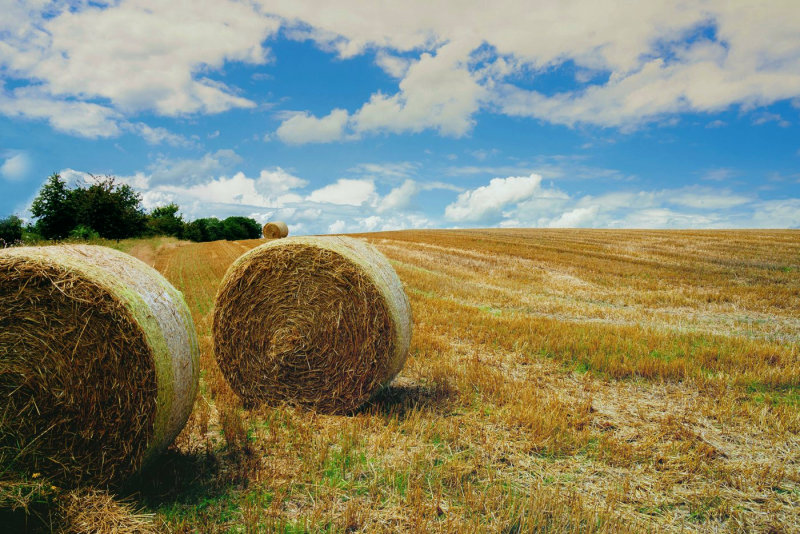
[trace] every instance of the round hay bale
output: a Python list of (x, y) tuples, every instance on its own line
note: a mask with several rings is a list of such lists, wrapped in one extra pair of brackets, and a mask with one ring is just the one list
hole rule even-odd
[(284, 238), (288, 236), (289, 231), (288, 227), (285, 222), (279, 221), (273, 221), (275, 222), (270, 222), (264, 225), (262, 232), (264, 237), (273, 239)]
[(170, 444), (185, 425), (193, 405), (199, 378), (198, 346), (192, 319), (181, 294), (155, 270), (129, 255), (106, 247), (83, 245), (13, 248), (0, 251), (0, 465), (27, 480), (37, 473), (65, 487), (116, 484), (136, 472)]
[(298, 237), (269, 242), (241, 256), (228, 270), (217, 294), (213, 326), (216, 359), (233, 390), (249, 403), (286, 401), (329, 413), (347, 413), (360, 406), (382, 387), (388, 384), (401, 369), (406, 359), (411, 337), (411, 315), (409, 303), (399, 279), (386, 258), (366, 242), (350, 237)]

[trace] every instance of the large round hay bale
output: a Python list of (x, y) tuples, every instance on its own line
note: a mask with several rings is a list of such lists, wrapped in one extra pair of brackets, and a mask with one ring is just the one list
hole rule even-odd
[(285, 222), (279, 221), (272, 221), (274, 222), (269, 222), (263, 226), (262, 231), (264, 237), (273, 239), (284, 238), (288, 236), (289, 231), (288, 227)]
[(0, 466), (26, 480), (37, 473), (67, 487), (83, 484), (106, 485), (120, 482), (140, 469), (173, 441), (185, 424), (192, 409), (199, 378), (198, 346), (192, 319), (181, 294), (155, 270), (131, 256), (109, 248), (85, 245), (15, 248), (0, 251)]
[(409, 303), (399, 279), (386, 258), (367, 242), (347, 237), (296, 237), (267, 243), (241, 256), (227, 271), (217, 295), (213, 326), (216, 358), (223, 373), (233, 389), (248, 403), (287, 401), (330, 413), (346, 413), (358, 407), (399, 372), (407, 356), (411, 335), (411, 316)]

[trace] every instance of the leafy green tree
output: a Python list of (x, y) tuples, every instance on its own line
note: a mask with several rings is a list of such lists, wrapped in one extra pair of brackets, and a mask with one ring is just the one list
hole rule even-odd
[(189, 223), (185, 224), (183, 231), (184, 238), (197, 242), (201, 242), (206, 241), (207, 231), (205, 219), (198, 219)]
[(205, 232), (206, 239), (204, 240), (208, 241), (225, 240), (224, 230), (221, 221), (215, 217), (205, 218), (206, 234)]
[(32, 203), (31, 210), (32, 215), (37, 219), (37, 232), (47, 239), (61, 239), (67, 237), (76, 224), (76, 213), (71, 193), (65, 182), (58, 173), (53, 173), (42, 187), (39, 193)]
[(126, 184), (117, 184), (113, 176), (95, 177), (95, 182), (86, 188), (79, 187), (71, 191), (71, 195), (76, 214), (76, 222), (97, 232), (101, 237), (118, 240), (123, 238), (139, 236), (146, 230), (146, 215), (141, 206), (141, 196)]
[(12, 215), (8, 217), (0, 220), (0, 247), (10, 245), (19, 241), (22, 239), (23, 229), (22, 221), (19, 217)]
[(254, 220), (250, 218), (238, 216), (233, 216), (225, 219), (222, 223), (224, 238), (228, 240), (251, 239), (260, 237), (261, 233), (261, 226)]
[(249, 239), (256, 238), (261, 236), (261, 226), (254, 220), (250, 218), (238, 216), (232, 216), (221, 221), (215, 217), (198, 219), (184, 225), (183, 236), (193, 241), (203, 241), (230, 240)]
[(179, 213), (180, 208), (176, 203), (171, 203), (167, 205), (154, 208), (148, 217), (147, 222), (148, 232), (157, 235), (163, 235), (181, 237), (183, 233), (184, 225), (183, 217)]

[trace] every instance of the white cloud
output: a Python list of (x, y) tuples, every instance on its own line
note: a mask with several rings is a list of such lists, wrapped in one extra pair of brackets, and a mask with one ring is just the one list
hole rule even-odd
[(368, 180), (346, 179), (340, 179), (333, 183), (311, 192), (307, 199), (312, 202), (354, 206), (361, 206), (368, 202), (375, 200), (376, 196), (374, 183)]
[(53, 129), (70, 134), (91, 139), (118, 136), (121, 132), (119, 122), (122, 117), (117, 111), (105, 106), (87, 102), (58, 100), (39, 88), (30, 87), (16, 88), (11, 93), (0, 89), (0, 113), (8, 116), (32, 119), (42, 119), (47, 120)]
[(779, 127), (786, 128), (792, 125), (790, 121), (784, 119), (781, 115), (775, 113), (765, 112), (755, 113), (753, 119), (753, 125), (763, 125), (768, 123), (773, 122), (777, 123)]
[(345, 136), (344, 128), (348, 121), (348, 111), (341, 109), (334, 109), (325, 117), (317, 118), (306, 112), (295, 114), (281, 123), (275, 133), (282, 141), (289, 144), (324, 143), (340, 140)]
[[(172, 202), (178, 203), (185, 218), (191, 220), (201, 217), (226, 217), (232, 215), (250, 216), (262, 223), (275, 218), (287, 221), (293, 234), (356, 231), (376, 231), (406, 228), (425, 228), (438, 225), (437, 221), (414, 211), (400, 192), (410, 189), (418, 191), (443, 188), (452, 189), (456, 186), (439, 182), (426, 183), (410, 180), (393, 195), (391, 190), (383, 199), (377, 192), (373, 181), (366, 179), (340, 179), (308, 194), (301, 194), (310, 182), (279, 167), (263, 169), (254, 177), (236, 169), (241, 160), (232, 150), (221, 150), (194, 160), (159, 160), (144, 171), (117, 177), (118, 181), (129, 185), (142, 194), (144, 208), (148, 210)], [(65, 168), (61, 173), (70, 185), (91, 183), (95, 180), (89, 173)]]
[(735, 171), (729, 168), (715, 168), (717, 169), (712, 169), (704, 173), (702, 177), (703, 180), (712, 181), (725, 181), (731, 178), (736, 175)]
[(269, 53), (260, 43), (279, 28), (279, 21), (263, 16), (246, 3), (213, 0), (161, 2), (142, 0), (133, 0), (102, 7), (86, 5), (66, 9), (62, 6), (47, 6), (42, 13), (28, 13), (23, 22), (27, 24), (27, 35), (8, 43), (0, 57), (12, 76), (38, 80), (51, 95), (109, 99), (114, 107), (126, 112), (147, 109), (166, 115), (200, 112), (213, 113), (236, 107), (251, 107), (254, 103), (237, 95), (235, 90), (201, 75), (204, 69), (220, 68), (227, 60), (256, 64), (264, 63)]
[(151, 127), (144, 123), (140, 122), (126, 125), (127, 129), (139, 135), (149, 144), (153, 145), (166, 144), (177, 147), (188, 147), (195, 146), (193, 142), (183, 136), (174, 133), (162, 127)]
[(341, 220), (337, 220), (330, 224), (328, 228), (328, 232), (332, 234), (337, 234), (345, 232), (346, 225), (345, 221)]
[[(270, 52), (263, 44), (284, 25), (285, 36), (310, 40), (343, 58), (374, 51), (376, 64), (399, 82), (396, 91), (376, 92), (352, 113), (336, 107), (322, 118), (303, 113), (287, 119), (278, 130), (278, 137), (288, 143), (327, 142), (378, 132), (401, 133), (430, 129), (455, 138), (469, 133), (479, 110), (485, 110), (569, 125), (590, 124), (627, 129), (680, 112), (716, 112), (735, 105), (750, 110), (800, 96), (800, 20), (794, 0), (776, 0), (764, 6), (724, 0), (708, 0), (676, 6), (670, 2), (621, 3), (615, 0), (538, 2), (535, 10), (524, 0), (500, 0), (488, 11), (482, 2), (365, 2), (348, 0), (327, 4), (311, 1), (257, 0), (253, 3), (228, 0), (121, 0), (113, 3), (5, 2), (1, 24), (0, 66), (6, 78), (34, 84), (4, 92), (0, 98), (0, 114), (48, 120), (54, 128), (77, 136), (104, 137), (119, 135), (124, 119), (144, 110), (171, 117), (257, 106), (253, 100), (209, 75), (234, 61), (258, 66), (269, 61)], [(529, 90), (523, 82), (564, 66), (575, 73), (574, 87), (559, 93)], [(142, 132), (146, 139), (177, 140), (159, 132)], [(772, 119), (754, 116), (756, 122)]]
[(755, 204), (755, 210), (753, 218), (754, 226), (764, 228), (800, 228), (800, 198), (791, 198), (789, 199), (763, 201)]
[(360, 220), (361, 225), (368, 231), (374, 231), (378, 228), (382, 221), (381, 217), (373, 215)]
[(275, 194), (284, 193), (290, 190), (304, 187), (308, 185), (308, 181), (292, 175), (279, 167), (271, 170), (261, 170), (258, 181), (261, 188)]
[(362, 163), (349, 170), (357, 174), (390, 180), (402, 179), (410, 176), (416, 172), (418, 164), (411, 162), (385, 162), (381, 163)]
[(493, 178), (488, 184), (464, 192), (444, 210), (445, 220), (464, 223), (468, 226), (530, 227), (659, 228), (703, 228), (792, 227), (800, 225), (799, 199), (773, 200), (759, 200), (755, 194), (737, 193), (729, 189), (694, 185), (671, 189), (649, 190), (617, 190), (598, 195), (571, 195), (552, 186), (542, 187), (540, 175), (533, 174), (528, 177)]
[(182, 159), (176, 160), (162, 157), (147, 168), (151, 173), (151, 185), (170, 184), (189, 184), (205, 182), (220, 175), (223, 171), (232, 169), (235, 164), (241, 162), (241, 157), (232, 150), (228, 149), (222, 149), (215, 152), (206, 154), (198, 159)]
[(182, 186), (166, 184), (150, 190), (145, 193), (145, 198), (149, 199), (148, 195), (154, 195), (171, 194), (173, 199), (190, 200), (227, 204), (266, 207), (276, 207), (279, 201), (261, 194), (256, 185), (256, 181), (245, 176), (241, 171), (230, 177), (223, 176), (204, 183)]
[[(644, 228), (649, 229), (672, 228), (718, 228), (730, 226), (713, 214), (681, 212), (666, 208), (649, 208), (630, 211), (622, 218), (612, 222), (609, 226), (625, 228)], [(595, 221), (593, 226), (597, 227), (603, 224), (599, 221)]]
[[(477, 107), (569, 125), (586, 123), (627, 129), (669, 114), (685, 112), (715, 112), (737, 104), (749, 109), (800, 96), (800, 22), (795, 1), (772, 1), (769, 8), (720, 0), (712, 0), (675, 7), (671, 2), (620, 3), (614, 0), (538, 3), (535, 10), (522, 0), (502, 0), (490, 10), (478, 2), (451, 4), (411, 0), (401, 3), (371, 3), (346, 0), (329, 6), (304, 2), (283, 3), (264, 0), (265, 10), (308, 25), (301, 37), (314, 39), (324, 48), (347, 58), (371, 48), (377, 50), (376, 61), (388, 74), (402, 79), (396, 95), (374, 94), (352, 118), (355, 131), (411, 132), (429, 128), (446, 135), (462, 135), (469, 130)], [(559, 93), (542, 93), (525, 89), (515, 83), (569, 63), (576, 65), (575, 88)], [(417, 53), (420, 58), (405, 63)]]
[(434, 129), (444, 135), (458, 137), (465, 135), (473, 125), (472, 115), (478, 111), (481, 100), (488, 94), (468, 69), (467, 57), (470, 47), (461, 43), (450, 43), (437, 50), (435, 54), (423, 53), (419, 59), (409, 66), (399, 85), (400, 91), (393, 95), (386, 95), (381, 92), (374, 93), (368, 102), (350, 116), (345, 110), (335, 109), (327, 116), (318, 118), (305, 113), (295, 115), (285, 120), (275, 132), (281, 140), (290, 144), (313, 142), (327, 142), (349, 138), (354, 139), (366, 133), (385, 132), (395, 133), (418, 132), (427, 129)]
[[(95, 179), (92, 174), (82, 171), (75, 170), (70, 168), (62, 169), (59, 173), (58, 173), (66, 183), (70, 187), (87, 183), (94, 183)], [(126, 179), (122, 179), (123, 183), (129, 183)]]
[(444, 135), (459, 137), (465, 135), (473, 125), (472, 115), (478, 111), (481, 99), (485, 96), (485, 90), (467, 69), (465, 52), (469, 52), (470, 46), (452, 42), (438, 49), (435, 55), (423, 53), (419, 60), (410, 66), (399, 86), (400, 91), (392, 96), (376, 93), (353, 115), (354, 129), (358, 133), (382, 131), (396, 133), (421, 131), (425, 129), (435, 129)]
[(565, 212), (555, 219), (549, 222), (547, 226), (551, 228), (570, 228), (586, 226), (591, 224), (596, 217), (598, 212), (598, 206), (592, 206), (590, 207), (585, 207), (575, 208), (569, 211)]
[(732, 193), (726, 190), (717, 190), (709, 188), (687, 187), (674, 191), (664, 193), (665, 200), (672, 204), (693, 208), (710, 210), (727, 209), (746, 204), (752, 201), (752, 197)]
[(380, 202), (377, 208), (378, 214), (387, 211), (407, 208), (410, 204), (414, 196), (418, 193), (420, 188), (416, 182), (412, 180), (406, 180), (403, 184), (391, 190)]
[(409, 59), (392, 55), (384, 51), (379, 51), (376, 55), (376, 64), (392, 77), (400, 79), (404, 77), (411, 63)]
[(11, 181), (16, 181), (24, 179), (28, 174), (31, 163), (28, 154), (24, 152), (18, 152), (16, 153), (8, 154), (0, 167), (0, 174), (4, 178)]
[[(292, 175), (280, 168), (262, 170), (257, 178), (250, 178), (242, 172), (237, 172), (231, 176), (221, 176), (210, 178), (198, 178), (181, 183), (171, 182), (158, 182), (155, 175), (148, 176), (138, 173), (134, 176), (120, 178), (125, 182), (143, 191), (143, 203), (147, 209), (168, 202), (176, 202), (182, 205), (193, 202), (203, 202), (219, 206), (244, 206), (262, 208), (283, 208), (290, 204), (302, 202), (302, 196), (294, 193), (293, 189), (306, 186), (307, 181)], [(294, 213), (294, 208), (286, 208), (293, 211), (284, 211), (282, 215), (287, 216)]]
[(541, 175), (532, 174), (526, 177), (493, 178), (488, 185), (464, 192), (459, 195), (456, 201), (446, 207), (444, 216), (449, 220), (457, 222), (462, 221), (481, 221), (500, 214), (508, 205), (520, 202), (531, 198), (540, 190)]

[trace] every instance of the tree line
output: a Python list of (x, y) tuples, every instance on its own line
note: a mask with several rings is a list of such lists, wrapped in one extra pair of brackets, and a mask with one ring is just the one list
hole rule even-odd
[(25, 225), (19, 217), (12, 215), (0, 221), (0, 246), (26, 241), (103, 238), (117, 240), (128, 238), (162, 235), (197, 241), (232, 240), (257, 238), (261, 236), (261, 227), (253, 218), (234, 216), (221, 220), (212, 217), (199, 219), (190, 222), (184, 221), (178, 205), (173, 203), (155, 208), (148, 213), (142, 206), (142, 196), (127, 184), (121, 184), (112, 176), (94, 177), (91, 183), (80, 184), (70, 187), (58, 173), (54, 173), (42, 187), (31, 205), (31, 213), (36, 221)]

